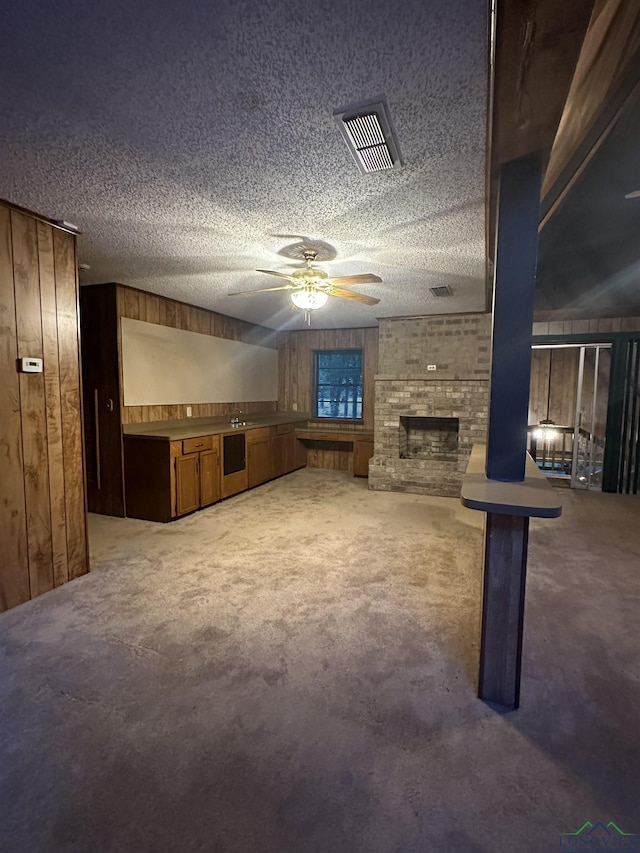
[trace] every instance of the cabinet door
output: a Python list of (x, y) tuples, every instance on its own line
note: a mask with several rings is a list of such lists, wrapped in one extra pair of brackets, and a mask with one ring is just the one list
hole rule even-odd
[(276, 435), (273, 440), (272, 445), (272, 477), (278, 477), (285, 473), (285, 465), (286, 435)]
[(198, 509), (200, 504), (199, 453), (187, 454), (176, 458), (176, 483), (177, 505), (177, 515), (179, 516)]
[(286, 474), (296, 469), (296, 441), (295, 432), (291, 432), (285, 436), (284, 449), (284, 470)]
[(220, 455), (218, 447), (214, 447), (213, 449), (200, 452), (200, 504), (202, 507), (207, 506), (219, 500), (221, 495), (220, 476)]
[(368, 477), (369, 461), (373, 455), (374, 449), (374, 440), (361, 439), (354, 441), (353, 470), (354, 476)]
[(294, 453), (294, 468), (297, 469), (307, 466), (307, 448), (304, 442), (296, 438), (295, 440)]
[(271, 439), (268, 437), (258, 441), (252, 441), (247, 445), (248, 459), (248, 484), (250, 488), (265, 482), (273, 477), (272, 470), (272, 456)]

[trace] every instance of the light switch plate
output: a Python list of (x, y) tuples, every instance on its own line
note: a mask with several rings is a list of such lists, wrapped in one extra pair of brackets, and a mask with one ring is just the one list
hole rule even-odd
[(192, 408), (191, 406), (187, 406), (186, 409), (186, 417), (188, 418), (192, 417)]

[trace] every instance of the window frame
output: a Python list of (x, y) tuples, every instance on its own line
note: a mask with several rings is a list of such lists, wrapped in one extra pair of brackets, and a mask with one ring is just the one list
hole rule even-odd
[[(310, 420), (325, 423), (362, 424), (364, 419), (364, 385), (365, 356), (364, 347), (343, 347), (339, 348), (325, 348), (312, 350), (312, 392), (313, 396), (312, 401), (312, 411)], [(334, 354), (339, 353), (359, 353), (361, 361), (361, 414), (359, 418), (343, 417), (331, 417), (323, 416), (318, 414), (318, 385), (319, 355), (326, 353)]]

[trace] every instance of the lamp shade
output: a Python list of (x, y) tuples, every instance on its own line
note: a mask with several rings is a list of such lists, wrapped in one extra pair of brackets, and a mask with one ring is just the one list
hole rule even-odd
[(291, 300), (296, 307), (308, 311), (321, 308), (328, 302), (328, 294), (322, 292), (310, 290), (302, 290), (291, 293)]

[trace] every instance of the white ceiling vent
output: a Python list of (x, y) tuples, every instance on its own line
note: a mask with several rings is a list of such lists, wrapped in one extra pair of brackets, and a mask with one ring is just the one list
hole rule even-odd
[(402, 165), (398, 145), (384, 101), (380, 98), (375, 100), (334, 111), (334, 116), (346, 142), (360, 170), (363, 174), (397, 168)]
[(434, 297), (439, 297), (437, 298), (445, 297), (449, 297), (453, 295), (451, 287), (447, 285), (441, 285), (429, 288)]

